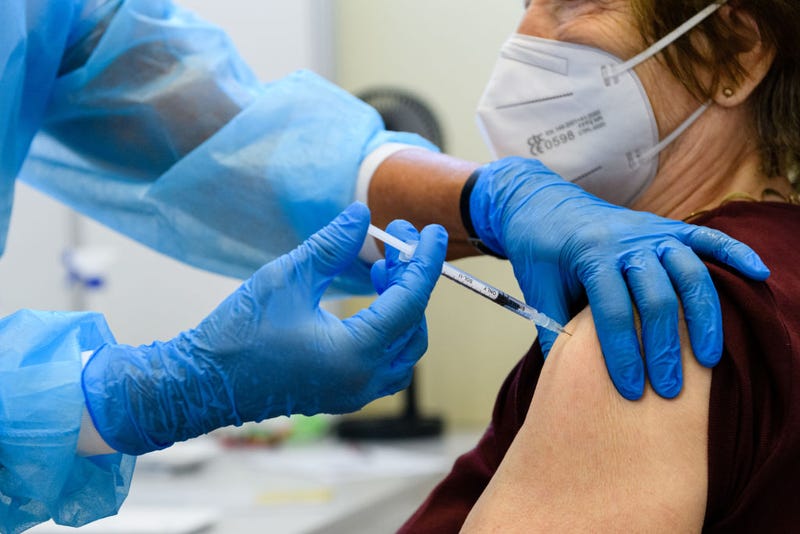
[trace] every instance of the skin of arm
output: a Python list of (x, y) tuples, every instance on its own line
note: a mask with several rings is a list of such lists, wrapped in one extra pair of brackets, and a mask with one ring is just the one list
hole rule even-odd
[(456, 259), (480, 254), (468, 243), (466, 230), (463, 226), (459, 209), (461, 192), (466, 181), (479, 164), (429, 151), (414, 148), (398, 152), (386, 159), (377, 169), (370, 183), (368, 191), (368, 204), (372, 213), (373, 223), (383, 228), (392, 220), (400, 218), (407, 220), (419, 228), (435, 223), (446, 227), (449, 236), (448, 259)]
[(639, 402), (629, 402), (618, 395), (605, 369), (590, 310), (586, 308), (566, 327), (574, 336), (559, 336), (546, 361), (526, 419), (499, 468), (464, 524), (462, 532), (700, 532), (705, 514), (707, 491), (708, 400), (710, 395), (711, 371), (699, 365), (691, 351), (683, 320), (681, 330), (681, 343), (685, 385), (680, 395), (672, 401), (661, 398), (648, 386)]

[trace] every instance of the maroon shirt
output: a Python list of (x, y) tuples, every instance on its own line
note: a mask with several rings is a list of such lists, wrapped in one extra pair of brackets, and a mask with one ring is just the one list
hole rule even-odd
[[(698, 218), (694, 223), (716, 228), (751, 246), (771, 269), (771, 277), (764, 283), (750, 281), (717, 264), (707, 263), (723, 306), (724, 350), (721, 362), (714, 368), (711, 387), (709, 421), (709, 477), (705, 532), (786, 532), (800, 530), (800, 238), (800, 206), (769, 202), (731, 202)], [(400, 532), (423, 533), (457, 532), (499, 465), (526, 416), (544, 362), (538, 342), (510, 373), (499, 393), (489, 427), (475, 449), (458, 458), (452, 470)]]

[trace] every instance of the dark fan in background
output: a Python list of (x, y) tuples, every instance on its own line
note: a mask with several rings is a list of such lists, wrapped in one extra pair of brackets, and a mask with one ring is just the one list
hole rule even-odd
[(378, 111), (383, 120), (387, 130), (416, 133), (430, 141), (444, 151), (444, 139), (440, 123), (429, 106), (418, 97), (409, 92), (394, 88), (375, 88), (356, 95), (361, 99)]
[[(443, 428), (443, 420), (438, 417), (422, 417), (419, 412), (416, 395), (416, 376), (405, 391), (405, 400), (403, 412), (396, 416), (376, 418), (350, 418), (341, 420), (336, 429), (339, 436), (346, 439), (358, 440), (400, 439), (440, 435)], [(379, 112), (387, 130), (416, 133), (430, 141), (444, 151), (444, 138), (440, 124), (430, 107), (418, 97), (406, 91), (395, 88), (375, 88), (356, 95)]]

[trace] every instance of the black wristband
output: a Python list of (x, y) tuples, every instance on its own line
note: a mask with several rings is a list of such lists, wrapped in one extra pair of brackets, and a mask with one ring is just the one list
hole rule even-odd
[(471, 219), (470, 200), (471, 194), (483, 168), (480, 167), (473, 171), (463, 186), (460, 198), (460, 212), (462, 223), (468, 234), (468, 242), (474, 247), (484, 254), (493, 256), (502, 259), (508, 259), (504, 256), (497, 253), (485, 245), (478, 236)]

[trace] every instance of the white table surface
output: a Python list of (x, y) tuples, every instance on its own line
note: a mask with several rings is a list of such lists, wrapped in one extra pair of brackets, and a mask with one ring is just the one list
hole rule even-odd
[[(108, 534), (187, 534), (193, 532), (216, 534), (278, 533), (283, 534), (389, 533), (395, 531), (411, 514), (449, 470), (456, 457), (477, 443), (479, 433), (448, 433), (439, 439), (382, 442), (354, 447), (332, 439), (316, 444), (269, 450), (246, 448), (222, 449), (212, 440), (190, 442), (140, 458), (128, 498), (117, 517), (103, 520), (78, 531)], [(29, 531), (34, 534), (76, 532), (46, 524)]]

